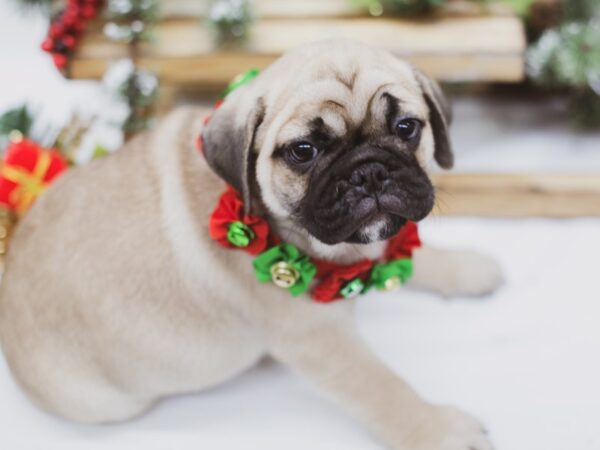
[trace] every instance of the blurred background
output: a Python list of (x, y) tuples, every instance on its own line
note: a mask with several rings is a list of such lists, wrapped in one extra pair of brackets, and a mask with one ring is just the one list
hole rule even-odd
[[(177, 104), (198, 103), (210, 107), (233, 78), (251, 68), (263, 68), (288, 49), (307, 42), (342, 36), (385, 48), (409, 60), (442, 83), (454, 106), (453, 139), (457, 163), (454, 171), (434, 175), (439, 194), (436, 212), (421, 227), (426, 240), (440, 245), (476, 248), (495, 255), (505, 267), (507, 284), (500, 292), (482, 302), (465, 299), (447, 302), (425, 293), (402, 292), (359, 302), (358, 317), (365, 336), (382, 357), (432, 401), (454, 403), (485, 419), (500, 450), (600, 450), (597, 411), (600, 401), (600, 326), (600, 290), (596, 284), (600, 236), (600, 0), (0, 0), (0, 231), (0, 256), (7, 251), (12, 231), (29, 206), (58, 173), (117, 151), (125, 141), (153, 125)], [(198, 396), (170, 401), (134, 424), (105, 428), (75, 426), (38, 412), (21, 395), (4, 366), (0, 366), (1, 448), (153, 448), (268, 449), (375, 449), (379, 446), (317, 396), (306, 395), (302, 381), (288, 378), (280, 368), (266, 363), (231, 385)], [(44, 171), (38, 162), (48, 154), (54, 171)]]

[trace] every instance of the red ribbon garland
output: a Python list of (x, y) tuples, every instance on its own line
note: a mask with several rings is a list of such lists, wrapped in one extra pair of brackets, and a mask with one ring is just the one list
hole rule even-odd
[[(229, 187), (220, 197), (218, 204), (209, 220), (209, 235), (221, 245), (228, 248), (237, 248), (254, 255), (261, 253), (271, 246), (279, 242), (278, 238), (271, 233), (268, 223), (259, 216), (244, 215), (243, 202), (239, 195), (233, 188)], [(366, 283), (375, 261), (365, 259), (349, 265), (342, 265), (329, 261), (313, 259), (314, 264), (318, 267), (316, 277), (319, 281), (312, 291), (312, 296), (317, 302), (326, 303), (342, 298), (340, 291), (349, 282), (357, 278)], [(417, 224), (413, 222), (407, 222), (397, 234), (389, 240), (384, 257), (387, 260), (412, 257), (413, 250), (421, 245)], [(247, 247), (236, 247), (227, 239), (230, 223), (241, 221), (253, 231), (254, 237)]]

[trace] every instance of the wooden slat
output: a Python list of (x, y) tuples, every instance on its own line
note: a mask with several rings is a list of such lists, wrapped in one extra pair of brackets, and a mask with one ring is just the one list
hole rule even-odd
[[(256, 16), (261, 18), (270, 17), (301, 17), (305, 18), (314, 17), (341, 17), (358, 15), (364, 13), (361, 9), (353, 6), (351, 2), (347, 0), (301, 0), (297, 1), (275, 0), (253, 0), (253, 11)], [(168, 0), (160, 3), (160, 12), (163, 17), (200, 17), (205, 16), (209, 6), (209, 0)]]
[[(255, 26), (246, 51), (238, 53), (216, 53), (212, 51), (212, 42), (209, 30), (194, 20), (170, 20), (162, 22), (157, 26), (155, 44), (142, 48), (142, 64), (157, 70), (166, 81), (202, 85), (209, 83), (225, 84), (233, 76), (248, 67), (263, 67), (288, 49), (307, 42), (336, 37), (358, 39), (372, 45), (383, 46), (398, 55), (411, 60), (431, 75), (443, 81), (520, 81), (524, 74), (523, 54), (526, 46), (522, 23), (516, 17), (447, 17), (419, 21), (363, 18), (348, 19), (292, 20), (277, 19), (260, 21)], [(110, 43), (103, 35), (99, 26), (96, 30), (87, 34), (84, 43), (72, 63), (71, 74), (73, 78), (99, 78), (109, 61), (127, 55), (125, 46)]]
[(463, 215), (497, 217), (528, 217), (532, 216), (549, 217), (565, 217), (600, 216), (600, 173), (598, 174), (441, 174), (434, 176), (434, 183), (438, 190), (437, 215)]
[[(354, 17), (367, 14), (365, 9), (359, 7), (349, 0), (253, 0), (253, 13), (260, 18), (307, 18), (340, 17)], [(447, 15), (458, 14), (463, 15), (481, 15), (485, 14), (508, 15), (512, 13), (511, 8), (499, 2), (491, 3), (478, 3), (470, 1), (458, 1), (454, 0), (444, 5), (438, 9), (438, 14)], [(162, 17), (202, 17), (206, 15), (209, 5), (209, 0), (169, 0), (160, 2), (160, 12)]]
[[(522, 24), (516, 17), (468, 17), (464, 18), (443, 18), (417, 21), (374, 18), (302, 20), (278, 19), (260, 21), (253, 27), (251, 37), (246, 46), (247, 52), (262, 55), (277, 55), (291, 48), (310, 42), (335, 38), (357, 39), (368, 44), (386, 48), (400, 56), (421, 55), (475, 55), (492, 56), (521, 55), (526, 47)], [(165, 20), (155, 27), (156, 41), (150, 46), (145, 47), (144, 55), (156, 57), (191, 57), (207, 55), (213, 53), (213, 44), (210, 31), (195, 20)], [(77, 54), (78, 59), (90, 59), (111, 57), (124, 49), (122, 45), (109, 42), (99, 28), (87, 35)]]
[[(156, 72), (160, 77), (162, 82), (182, 85), (186, 87), (196, 87), (199, 91), (212, 92), (222, 89), (229, 81), (246, 68), (255, 67), (260, 69), (269, 65), (278, 56), (242, 54), (216, 54), (195, 58), (158, 58), (144, 57), (140, 59), (140, 65)], [(516, 76), (522, 69), (522, 62), (517, 58), (508, 56), (502, 57), (464, 56), (456, 57), (416, 55), (407, 58), (431, 76), (443, 81), (473, 81), (490, 80), (506, 82), (515, 81)], [(74, 60), (71, 66), (70, 76), (75, 79), (89, 79), (100, 78), (112, 61), (112, 59), (95, 59), (83, 60)]]

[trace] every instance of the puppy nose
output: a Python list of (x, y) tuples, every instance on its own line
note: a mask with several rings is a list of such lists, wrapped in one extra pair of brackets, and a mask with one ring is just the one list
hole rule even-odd
[(368, 192), (372, 194), (381, 191), (386, 181), (388, 180), (389, 174), (385, 166), (380, 163), (367, 163), (359, 166), (353, 171), (349, 179), (349, 183), (355, 186), (364, 188)]

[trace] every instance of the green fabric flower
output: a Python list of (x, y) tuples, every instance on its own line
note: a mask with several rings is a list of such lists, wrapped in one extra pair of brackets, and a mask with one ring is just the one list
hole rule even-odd
[(237, 247), (247, 247), (250, 243), (255, 237), (255, 234), (252, 229), (241, 221), (235, 221), (229, 224), (227, 235), (227, 240), (233, 245)]
[(242, 86), (248, 83), (260, 74), (260, 69), (253, 68), (236, 76), (222, 93), (220, 98), (224, 98), (232, 92)]
[(367, 288), (375, 287), (381, 290), (390, 290), (400, 284), (404, 283), (412, 276), (413, 270), (413, 264), (411, 259), (407, 258), (403, 258), (385, 263), (378, 263), (373, 268), (368, 283)]
[(298, 248), (291, 244), (286, 243), (270, 248), (256, 257), (253, 262), (256, 277), (261, 283), (273, 282), (278, 286), (287, 288), (293, 296), (297, 296), (305, 292), (308, 288), (310, 283), (316, 274), (317, 268), (311, 261), (309, 257), (300, 252)]
[(363, 281), (359, 278), (355, 278), (349, 282), (340, 290), (340, 294), (345, 298), (352, 298), (364, 292), (366, 287)]

